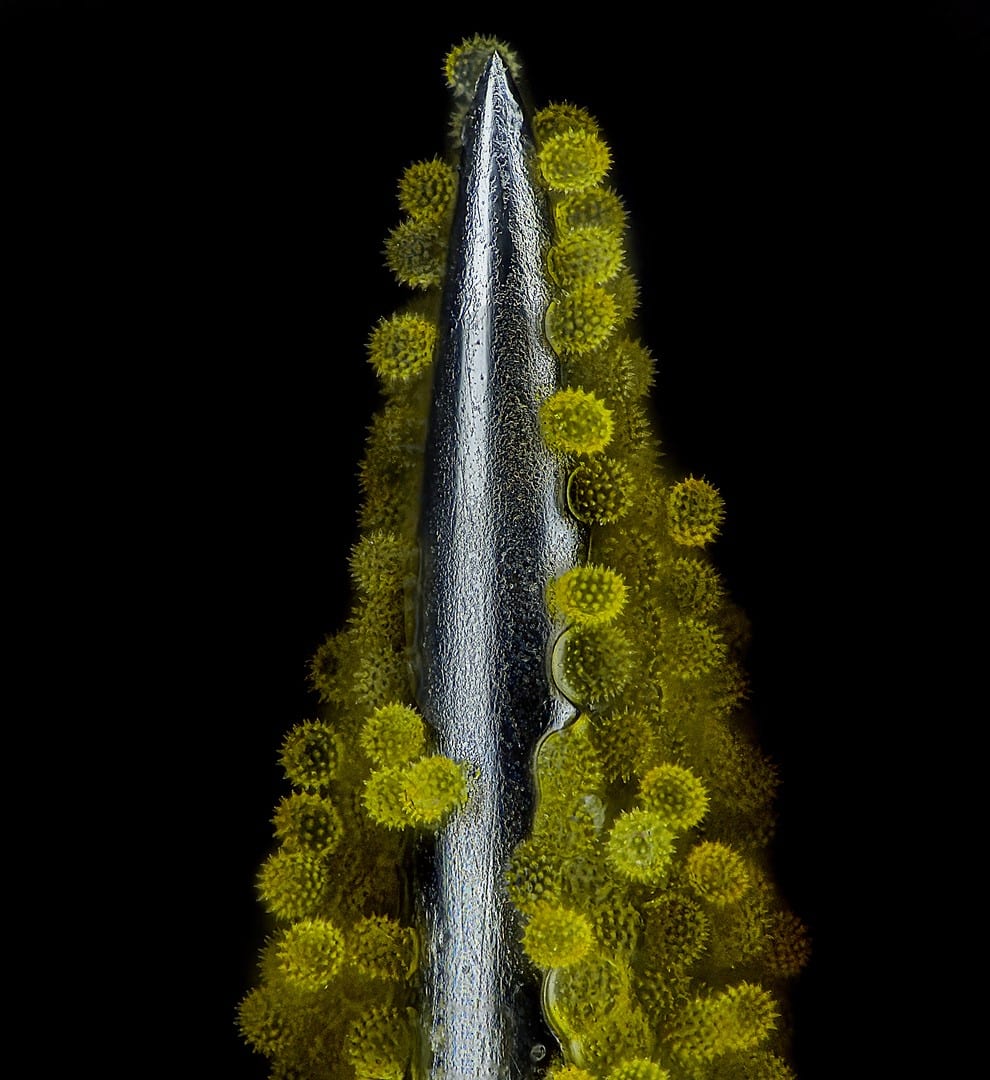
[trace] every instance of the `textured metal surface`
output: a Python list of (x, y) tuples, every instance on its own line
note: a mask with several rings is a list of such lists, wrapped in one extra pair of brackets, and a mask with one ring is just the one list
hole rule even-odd
[(418, 894), (425, 931), (423, 962), (425, 1002), (422, 1074), (434, 1080), (486, 1080), (541, 1076), (555, 1044), (539, 1009), (539, 986), (520, 949), (520, 922), (505, 893), (504, 872), (509, 854), (531, 827), (534, 796), (531, 763), (539, 736), (571, 719), (572, 707), (552, 690), (548, 674), (548, 642), (553, 628), (545, 608), (546, 581), (576, 563), (584, 536), (561, 508), (562, 468), (541, 442), (537, 407), (556, 388), (557, 362), (544, 337), (543, 320), (550, 294), (542, 271), (550, 234), (544, 198), (531, 182), (532, 146), (524, 117), (499, 57), (491, 56), (464, 127), (460, 185), (444, 294), (428, 441), (421, 525), (422, 560), (417, 615), (419, 706), (436, 733), (439, 751), (467, 764), (470, 778), (469, 801), (420, 853)]

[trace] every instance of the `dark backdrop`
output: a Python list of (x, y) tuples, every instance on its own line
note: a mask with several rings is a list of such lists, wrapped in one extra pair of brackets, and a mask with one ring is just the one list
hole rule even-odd
[[(377, 392), (363, 352), (370, 328), (402, 299), (380, 256), (386, 231), (398, 220), (395, 186), (403, 166), (441, 151), (447, 108), (440, 64), (448, 47), (473, 31), (499, 34), (519, 50), (537, 103), (567, 99), (598, 116), (615, 156), (614, 182), (629, 206), (642, 297), (641, 334), (660, 361), (655, 400), (661, 433), (674, 460), (724, 491), (730, 520), (714, 554), (753, 624), (753, 702), (764, 746), (781, 766), (780, 829), (774, 852), (783, 889), (811, 929), (816, 954), (795, 995), (799, 1076), (878, 1075), (901, 1038), (877, 1027), (873, 987), (890, 983), (903, 941), (892, 928), (903, 867), (894, 851), (903, 809), (885, 787), (907, 714), (900, 693), (913, 677), (887, 602), (889, 556), (914, 529), (910, 478), (922, 476), (927, 424), (916, 403), (939, 392), (939, 372), (962, 363), (968, 345), (945, 334), (978, 300), (965, 264), (977, 212), (979, 106), (986, 73), (987, 22), (976, 4), (937, 5), (909, 22), (816, 5), (651, 5), (648, 19), (604, 6), (585, 16), (450, 18), (425, 11), (406, 17), (321, 5), (0, 3), (12, 266), (7, 309), (28, 331), (7, 341), (23, 403), (43, 416), (60, 453), (42, 486), (73, 530), (58, 624), (75, 619), (81, 602), (110, 622), (97, 636), (103, 702), (114, 698), (120, 725), (92, 738), (108, 777), (93, 785), (97, 843), (118, 850), (142, 816), (102, 808), (125, 791), (154, 822), (151, 842), (125, 842), (135, 882), (113, 905), (146, 927), (139, 937), (137, 992), (129, 944), (112, 964), (122, 1000), (159, 991), (129, 1031), (155, 1057), (176, 1057), (193, 1076), (263, 1077), (263, 1064), (240, 1046), (232, 1021), (264, 932), (252, 885), (282, 788), (275, 760), (283, 732), (314, 709), (303, 679), (309, 654), (343, 618), (358, 493), (355, 468)], [(850, 1041), (871, 1032), (851, 1065)]]

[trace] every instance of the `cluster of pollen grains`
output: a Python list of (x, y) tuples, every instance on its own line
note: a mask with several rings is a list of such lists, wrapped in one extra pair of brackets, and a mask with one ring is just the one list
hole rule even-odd
[[(237, 1019), (246, 1042), (272, 1061), (273, 1075), (312, 1078), (331, 1076), (405, 1076), (413, 1046), (409, 1017), (417, 1002), (418, 942), (397, 870), (408, 858), (403, 832), (386, 828), (367, 810), (368, 791), (375, 776), (397, 774), (404, 782), (395, 797), (404, 825), (435, 827), (463, 796), (463, 772), (456, 763), (427, 754), (428, 738), (422, 719), (411, 705), (395, 700), (368, 711), (336, 704), (324, 720), (302, 722), (286, 736), (280, 758), (293, 791), (280, 802), (274, 815), (275, 837), (281, 843), (261, 867), (258, 880), (259, 897), (273, 920), (273, 934), (262, 958), (260, 985), (241, 1002)], [(355, 604), (366, 602), (365, 592), (355, 590)]]
[(450, 224), (454, 206), (457, 181), (455, 170), (443, 161), (433, 159), (412, 164), (407, 169), (399, 182), (399, 205), (405, 216), (388, 234), (384, 250), (386, 264), (401, 285), (424, 291), (438, 288), (442, 283), (446, 267), (446, 256)]
[(363, 799), (370, 820), (389, 829), (436, 828), (467, 799), (467, 777), (463, 766), (442, 755), (424, 757), (401, 767), (388, 766), (372, 772), (366, 782)]
[(632, 326), (639, 290), (627, 268), (627, 210), (607, 180), (611, 157), (596, 119), (578, 106), (562, 102), (533, 117), (537, 164), (556, 229), (546, 256), (551, 295), (545, 319), (546, 339), (559, 358), (562, 387), (540, 404), (543, 441), (561, 459), (566, 480), (559, 501), (589, 531), (586, 558), (546, 583), (547, 608), (556, 628), (550, 670), (556, 689), (576, 707), (576, 720), (544, 738), (533, 760), (539, 797), (531, 833), (516, 847), (505, 875), (509, 897), (521, 914), (524, 952), (543, 975), (544, 1012), (562, 1047), (547, 1076), (553, 1080), (790, 1080), (788, 1032), (778, 1022), (778, 998), (809, 956), (806, 930), (777, 895), (767, 869), (769, 768), (750, 739), (741, 662), (745, 620), (731, 602), (708, 552), (725, 520), (722, 496), (707, 480), (672, 476), (653, 428), (649, 399), (655, 363)]
[[(462, 765), (432, 751), (430, 731), (414, 705), (411, 602), (417, 562), (417, 516), (432, 366), (437, 342), (437, 316), (458, 176), (452, 164), (434, 157), (413, 163), (404, 171), (397, 188), (400, 221), (385, 240), (385, 262), (406, 292), (403, 304), (379, 320), (367, 339), (366, 357), (378, 379), (382, 402), (371, 423), (359, 474), (361, 488), (360, 527), (348, 561), (352, 597), (344, 622), (317, 649), (309, 667), (310, 683), (323, 712), (295, 726), (284, 739), (279, 758), (291, 791), (278, 805), (273, 818), (276, 848), (260, 868), (257, 892), (273, 926), (261, 960), (259, 985), (241, 1001), (237, 1020), (246, 1043), (271, 1060), (271, 1075), (299, 1080), (401, 1078), (408, 1075), (416, 1049), (419, 943), (407, 879), (417, 830), (438, 830), (466, 799), (467, 781)], [(452, 62), (451, 77), (468, 79), (478, 50)]]

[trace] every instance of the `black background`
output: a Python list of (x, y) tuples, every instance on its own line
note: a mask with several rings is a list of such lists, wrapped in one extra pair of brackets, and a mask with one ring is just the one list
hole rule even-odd
[[(42, 528), (26, 540), (56, 554), (48, 639), (73, 631), (100, 659), (81, 673), (72, 710), (106, 715), (78, 745), (100, 778), (86, 785), (90, 851), (133, 879), (109, 905), (145, 931), (101, 956), (121, 1000), (146, 992), (159, 1002), (130, 1023), (131, 1037), (196, 1076), (263, 1077), (264, 1066), (241, 1047), (232, 1022), (265, 931), (252, 886), (282, 786), (275, 762), (283, 732), (314, 709), (303, 679), (308, 656), (344, 616), (358, 493), (355, 468), (377, 392), (363, 349), (371, 326), (403, 299), (380, 256), (386, 231), (397, 222), (396, 182), (405, 165), (442, 151), (448, 103), (440, 67), (448, 47), (474, 32), (498, 34), (519, 51), (536, 104), (569, 99), (596, 114), (615, 154), (613, 178), (631, 213), (643, 337), (660, 362), (655, 401), (660, 432), (675, 462), (721, 487), (730, 519), (714, 554), (753, 625), (753, 702), (763, 746), (781, 766), (780, 828), (774, 854), (782, 889), (810, 927), (816, 954), (794, 995), (799, 1077), (879, 1076), (905, 1038), (882, 1027), (873, 987), (890, 983), (902, 953), (903, 878), (904, 806), (888, 788), (911, 717), (912, 637), (895, 594), (929, 474), (943, 385), (977, 355), (964, 327), (985, 299), (971, 267), (981, 206), (977, 151), (985, 126), (988, 21), (977, 4), (949, 3), (887, 18), (821, 5), (654, 5), (642, 17), (601, 6), (588, 16), (402, 15), (316, 5), (115, 4), (0, 3), (7, 194), (9, 356), (10, 426), (28, 421), (20, 449), (57, 446), (56, 464), (41, 465), (44, 500), (68, 546)], [(850, 1065), (855, 1033), (870, 1032)]]

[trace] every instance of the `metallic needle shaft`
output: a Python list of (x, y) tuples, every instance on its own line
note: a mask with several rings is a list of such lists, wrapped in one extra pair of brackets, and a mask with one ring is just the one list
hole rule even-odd
[(428, 436), (420, 534), (422, 557), (417, 611), (418, 698), (421, 711), (436, 733), (439, 752), (466, 763), (470, 780), (469, 801), (443, 828), (420, 860), (418, 893), (425, 932), (423, 968), (425, 997), (423, 1074), (434, 1080), (495, 1080), (536, 1075), (541, 1043), (549, 1053), (552, 1038), (540, 1014), (538, 985), (521, 952), (519, 920), (505, 893), (504, 873), (509, 854), (531, 827), (534, 799), (531, 762), (539, 737), (569, 721), (574, 709), (551, 686), (547, 657), (553, 626), (546, 609), (545, 584), (578, 561), (583, 531), (561, 508), (562, 466), (543, 445), (538, 425), (538, 405), (558, 387), (558, 364), (542, 330), (550, 296), (543, 261), (551, 235), (544, 198), (531, 181), (533, 147), (521, 106), (498, 54), (492, 53), (465, 121), (459, 192), (450, 245)]

